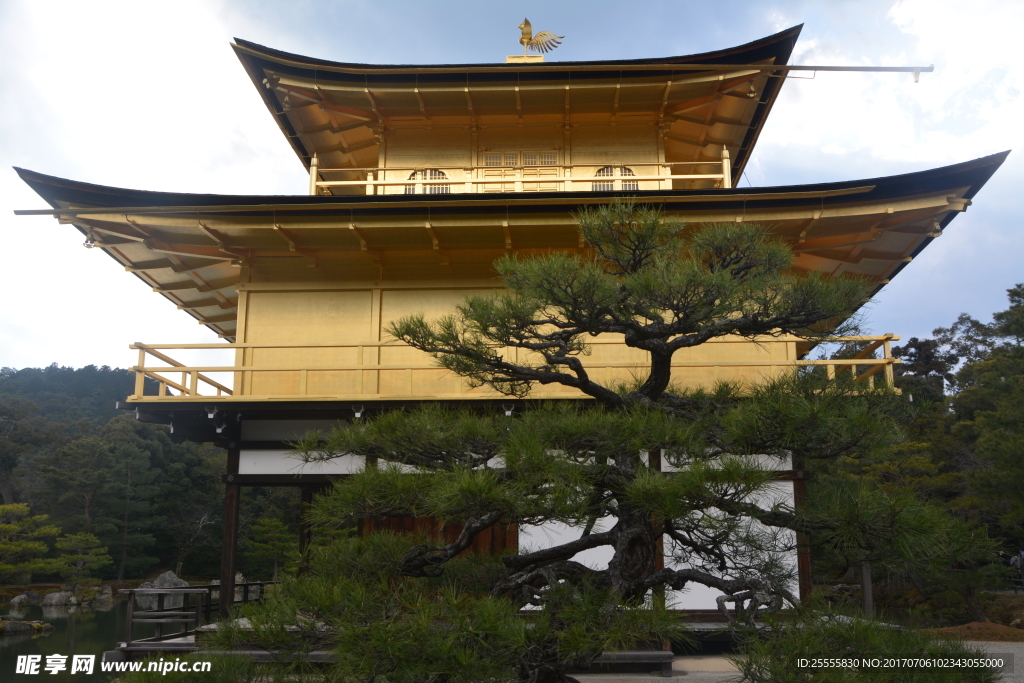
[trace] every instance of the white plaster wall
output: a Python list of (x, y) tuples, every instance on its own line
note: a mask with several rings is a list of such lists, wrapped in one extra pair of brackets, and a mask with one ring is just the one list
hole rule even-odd
[(363, 470), (364, 465), (364, 456), (346, 455), (321, 463), (304, 463), (295, 455), (286, 450), (252, 450), (244, 449), (240, 451), (239, 466), (239, 474), (326, 474), (331, 475), (348, 474)]

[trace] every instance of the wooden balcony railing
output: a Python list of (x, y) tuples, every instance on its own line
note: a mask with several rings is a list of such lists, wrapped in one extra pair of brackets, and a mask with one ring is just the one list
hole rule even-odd
[[(135, 393), (131, 400), (168, 401), (201, 398), (207, 400), (274, 400), (302, 398), (306, 400), (492, 398), (501, 396), (487, 389), (464, 390), (460, 393), (421, 391), (414, 386), (413, 376), (416, 371), (435, 371), (437, 377), (445, 373), (425, 354), (416, 354), (416, 359), (405, 362), (380, 362), (381, 354), (390, 350), (410, 352), (411, 348), (396, 342), (367, 342), (360, 344), (311, 344), (305, 345), (244, 343), (222, 344), (134, 344), (130, 347), (139, 351), (139, 364), (132, 369), (136, 374)], [(856, 381), (874, 388), (876, 375), (881, 372), (886, 385), (893, 386), (893, 366), (901, 361), (891, 355), (890, 342), (900, 340), (896, 335), (832, 337), (829, 342), (854, 342), (866, 344), (853, 358), (808, 360), (776, 357), (776, 353), (763, 353), (761, 357), (731, 360), (732, 354), (723, 353), (710, 360), (673, 360), (676, 377), (686, 378), (680, 371), (702, 369), (706, 380), (716, 381), (726, 374), (731, 378), (746, 376), (773, 376), (787, 369), (823, 367), (830, 380), (846, 372)], [(161, 350), (217, 351), (233, 350), (237, 357), (232, 365), (185, 365), (164, 354)], [(352, 362), (254, 362), (254, 354), (269, 351), (294, 357), (326, 352), (345, 353), (356, 360)], [(610, 362), (591, 359), (586, 368), (595, 378), (602, 369), (621, 374), (643, 372), (643, 363), (635, 361)], [(345, 391), (325, 391), (313, 381), (319, 373), (336, 375), (349, 372), (352, 380)], [(267, 391), (261, 381), (277, 380), (288, 377), (288, 390)], [(765, 339), (760, 347), (776, 344), (789, 347), (786, 356), (795, 354), (795, 340)], [(590, 342), (597, 352), (612, 345), (625, 349), (621, 342), (598, 340)], [(390, 391), (380, 391), (378, 383), (382, 372), (391, 372)], [(708, 344), (752, 344), (748, 340), (727, 338), (712, 341)], [(219, 382), (208, 374), (223, 374), (232, 379)], [(146, 365), (152, 359), (165, 365)]]
[[(546, 191), (588, 191), (594, 189), (628, 191), (640, 189), (671, 189), (673, 181), (714, 180), (714, 187), (731, 188), (731, 163), (728, 151), (724, 149), (721, 161), (642, 163), (578, 164), (490, 166), (471, 165), (467, 166), (336, 168), (320, 167), (315, 156), (310, 167), (309, 193), (316, 196), (322, 188), (343, 187), (364, 188), (366, 195), (387, 194), (387, 188), (402, 188), (402, 192), (411, 194)], [(673, 167), (708, 166), (719, 169), (713, 173), (673, 173)], [(330, 180), (322, 176), (340, 172), (360, 174), (364, 178), (355, 180)], [(600, 169), (610, 169), (612, 175), (596, 175)]]

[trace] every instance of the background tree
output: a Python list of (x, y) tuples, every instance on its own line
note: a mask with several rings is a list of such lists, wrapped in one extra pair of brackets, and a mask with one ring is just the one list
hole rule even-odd
[(149, 531), (164, 520), (152, 514), (153, 500), (161, 488), (156, 482), (160, 472), (151, 465), (150, 444), (136, 432), (137, 422), (130, 417), (122, 416), (110, 422), (103, 429), (105, 440), (109, 445), (110, 461), (110, 478), (103, 492), (110, 516), (114, 521), (115, 531), (107, 535), (107, 545), (117, 552), (117, 581), (123, 581), (128, 570), (134, 575), (159, 560), (147, 555), (147, 551), (155, 542), (155, 538)]
[(112, 563), (105, 547), (101, 547), (101, 541), (92, 534), (84, 533), (77, 533), (64, 536), (57, 539), (55, 546), (60, 553), (58, 559), (60, 575), (70, 582), (72, 592), (77, 589), (77, 585), (95, 583), (94, 579), (89, 574)]
[(278, 519), (264, 517), (257, 520), (251, 529), (250, 536), (244, 551), (250, 561), (250, 567), (260, 567), (260, 576), (266, 576), (268, 572), (274, 581), (278, 580), (279, 565), (289, 562), (298, 557), (298, 548), (297, 535), (285, 523)]
[[(1019, 435), (1024, 399), (1024, 363), (1020, 362), (1024, 291), (1020, 285), (1009, 290), (1010, 308), (995, 314), (991, 323), (983, 323), (964, 313), (951, 326), (934, 330), (934, 339), (913, 339), (893, 352), (905, 361), (896, 367), (896, 383), (908, 400), (913, 396), (913, 415), (900, 442), (867, 456), (812, 464), (818, 478), (809, 483), (808, 497), (838, 507), (837, 499), (857, 498), (857, 491), (868, 491), (879, 500), (903, 499), (912, 507), (929, 506), (938, 524), (926, 537), (931, 548), (916, 554), (888, 553), (888, 562), (875, 565), (874, 575), (888, 583), (886, 599), (904, 605), (916, 603), (933, 617), (980, 621), (988, 620), (976, 593), (1005, 586), (1006, 568), (997, 553), (1002, 550), (1016, 551), (1022, 541), (1024, 501), (1017, 483), (1024, 474), (1019, 459), (1024, 447)], [(819, 537), (813, 547), (816, 582), (849, 581), (855, 562), (825, 539)], [(905, 592), (908, 582), (917, 594)]]
[(49, 523), (46, 515), (31, 515), (29, 507), (23, 504), (0, 505), (0, 582), (27, 581), (32, 573), (48, 574), (56, 570), (57, 564), (51, 559), (45, 557), (50, 551), (49, 541), (61, 533), (58, 527)]
[(23, 455), (51, 440), (53, 429), (48, 427), (45, 419), (38, 415), (39, 409), (34, 402), (17, 398), (0, 399), (0, 494), (5, 505), (14, 504), (16, 487), (15, 474)]
[[(122, 411), (113, 410), (114, 402), (133, 392), (134, 373), (108, 368), (61, 368), (54, 365), (44, 369), (0, 370), (0, 404), (7, 408), (20, 407), (15, 420), (0, 421), (0, 452), (0, 465), (7, 462), (13, 498), (67, 530), (95, 533), (116, 556), (126, 555), (125, 575), (138, 578), (154, 563), (209, 578), (219, 573), (223, 488), (219, 481), (224, 469), (225, 452), (213, 446), (176, 442), (163, 426), (140, 423)], [(118, 562), (104, 570), (115, 579), (123, 563)], [(38, 412), (31, 413), (32, 404), (38, 405)]]
[(105, 514), (101, 503), (103, 495), (111, 480), (111, 460), (109, 445), (100, 436), (86, 435), (75, 439), (41, 456), (36, 463), (36, 470), (44, 485), (38, 496), (42, 505), (50, 509), (60, 510), (62, 527), (73, 532), (100, 533), (114, 529), (112, 519)]

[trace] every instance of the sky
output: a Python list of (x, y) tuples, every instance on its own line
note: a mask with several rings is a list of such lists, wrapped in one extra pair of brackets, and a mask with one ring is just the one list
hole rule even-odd
[(961, 0), (651, 1), (615, 1), (378, 0), (374, 1), (226, 0), (143, 2), (0, 0), (0, 327), (0, 367), (133, 365), (130, 342), (193, 343), (219, 340), (97, 249), (85, 250), (80, 232), (49, 217), (15, 217), (13, 209), (49, 208), (15, 175), (14, 166), (85, 182), (146, 190), (254, 194), (304, 194), (309, 179), (228, 45), (234, 36), (286, 51), (337, 61), (372, 63), (498, 62), (519, 51), (517, 25), (527, 16), (535, 28), (566, 36), (547, 60), (606, 60), (691, 54), (743, 44), (800, 23), (805, 26), (790, 63), (821, 65), (936, 65), (915, 84), (910, 74), (818, 73), (812, 78), (787, 80), (739, 185), (769, 186), (881, 177), (943, 166), (1010, 149), (1016, 150), (963, 214), (879, 294), (866, 312), (866, 331), (923, 337), (967, 312), (982, 320), (1007, 307), (1006, 290), (1024, 279), (1024, 226), (1011, 201), (1024, 189), (1024, 75), (1018, 46), (1024, 22), (1024, 1)]

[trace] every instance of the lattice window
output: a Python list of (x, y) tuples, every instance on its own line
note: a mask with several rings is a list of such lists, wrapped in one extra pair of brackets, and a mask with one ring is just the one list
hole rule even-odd
[[(605, 180), (592, 183), (592, 191), (614, 191), (615, 180)], [(607, 166), (598, 170), (595, 175), (604, 178), (612, 178), (616, 176), (615, 167)], [(634, 181), (622, 180), (621, 185), (621, 191), (638, 191), (638, 181)], [(618, 177), (628, 177), (635, 176), (633, 170), (627, 167), (620, 167)]]
[[(436, 169), (427, 169), (421, 172), (415, 171), (409, 176), (409, 180), (442, 180), (447, 179), (447, 175), (443, 171)], [(447, 184), (436, 184), (432, 183), (423, 185), (425, 194), (447, 194), (451, 193), (451, 186)], [(405, 186), (404, 194), (415, 194), (417, 188), (413, 183)]]
[(557, 164), (557, 152), (523, 152), (523, 166), (553, 166)]

